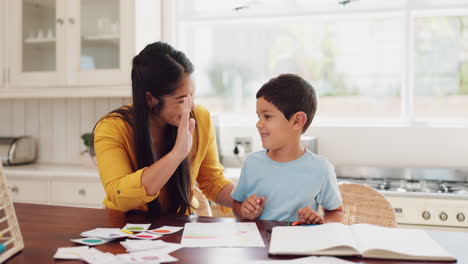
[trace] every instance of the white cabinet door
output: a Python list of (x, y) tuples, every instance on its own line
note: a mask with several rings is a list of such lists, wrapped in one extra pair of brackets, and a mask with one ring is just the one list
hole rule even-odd
[(123, 85), (130, 84), (131, 59), (135, 49), (134, 27), (135, 23), (134, 4), (132, 0), (69, 0), (65, 1), (57, 0), (0, 0), (5, 1), (6, 21), (5, 33), (8, 53), (9, 87), (58, 87), (65, 90), (69, 87)]
[(8, 53), (9, 77), (9, 85), (14, 86), (36, 87), (47, 86), (61, 86), (65, 84), (64, 49), (65, 20), (62, 15), (67, 1), (53, 0), (6, 0), (5, 10), (6, 11), (6, 40)]
[(98, 178), (94, 181), (82, 180), (52, 180), (51, 185), (51, 198), (50, 203), (58, 205), (81, 206), (103, 208), (102, 202), (105, 197), (105, 193), (101, 183)]
[(72, 26), (72, 33), (67, 42), (72, 49), (69, 54), (71, 55), (70, 69), (70, 81), (72, 85), (82, 86), (130, 84), (131, 59), (134, 51), (134, 37), (132, 33), (134, 26), (134, 5), (131, 0), (76, 0), (68, 2), (74, 6), (66, 10), (69, 11), (67, 22), (74, 22)]
[(13, 202), (21, 202), (41, 204), (48, 204), (48, 179), (18, 178), (12, 179), (8, 177), (7, 180), (7, 184), (10, 194), (10, 196)]

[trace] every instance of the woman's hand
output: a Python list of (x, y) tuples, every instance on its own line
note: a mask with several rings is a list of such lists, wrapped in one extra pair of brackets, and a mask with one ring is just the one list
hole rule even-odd
[(185, 97), (187, 98), (183, 98), (183, 112), (182, 112), (178, 127), (177, 138), (173, 150), (174, 154), (182, 160), (186, 158), (190, 152), (192, 147), (193, 141), (193, 132), (195, 125), (195, 120), (192, 118), (190, 118), (191, 107), (193, 103), (192, 97), (190, 96)]
[(190, 118), (190, 115), (192, 103), (192, 98), (189, 96), (183, 99), (182, 106), (183, 110), (179, 122), (176, 141), (172, 150), (166, 155), (152, 164), (152, 165), (143, 170), (141, 178), (142, 185), (144, 186), (148, 195), (153, 196), (158, 194), (173, 174), (182, 161), (187, 157), (191, 150), (192, 146), (192, 135), (195, 124), (195, 120)]

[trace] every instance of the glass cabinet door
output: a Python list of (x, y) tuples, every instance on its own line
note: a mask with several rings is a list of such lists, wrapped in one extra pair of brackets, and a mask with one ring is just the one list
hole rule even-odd
[(63, 33), (64, 19), (57, 15), (62, 1), (56, 0), (21, 0), (19, 1), (6, 1), (5, 9), (7, 17), (6, 40), (8, 44), (7, 48), (9, 57), (8, 61), (11, 81), (11, 85), (24, 86), (39, 86), (64, 85), (64, 76), (58, 55), (60, 50), (60, 38)]
[(22, 0), (22, 68), (22, 72), (51, 72), (56, 71), (56, 53), (56, 7), (55, 0), (40, 1), (28, 0)]
[(134, 39), (131, 34), (135, 23), (132, 18), (134, 14), (133, 0), (4, 0), (6, 18), (5, 35), (7, 63), (10, 80), (8, 86), (17, 87), (57, 87), (61, 88), (87, 86), (128, 85), (130, 81), (131, 57), (134, 52)]
[(119, 57), (120, 53), (120, 11), (119, 0), (109, 0), (105, 1), (99, 0), (81, 0), (80, 16), (81, 20), (80, 26), (81, 30), (80, 70), (84, 71), (106, 69), (118, 69), (120, 65)]
[(126, 55), (130, 52), (129, 43), (133, 42), (125, 28), (129, 26), (129, 9), (131, 0), (79, 0), (76, 10), (79, 10), (79, 41), (79, 49), (75, 64), (77, 68), (76, 78), (72, 83), (79, 85), (87, 85), (114, 84), (129, 83), (130, 75), (128, 68), (125, 64), (131, 65), (130, 56)]

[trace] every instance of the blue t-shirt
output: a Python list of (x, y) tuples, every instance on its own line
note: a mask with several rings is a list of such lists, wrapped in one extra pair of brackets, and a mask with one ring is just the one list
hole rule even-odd
[(334, 168), (326, 159), (307, 150), (303, 155), (294, 161), (286, 162), (278, 162), (271, 160), (265, 149), (248, 155), (242, 168), (238, 184), (232, 193), (233, 199), (239, 202), (245, 201), (250, 195), (255, 194), (259, 197), (263, 196), (265, 200), (263, 211), (258, 219), (265, 220), (290, 221), (298, 221), (297, 211), (303, 207), (308, 206), (316, 212), (320, 204), (325, 209), (332, 210), (338, 208), (342, 203), (340, 194), (336, 179)]

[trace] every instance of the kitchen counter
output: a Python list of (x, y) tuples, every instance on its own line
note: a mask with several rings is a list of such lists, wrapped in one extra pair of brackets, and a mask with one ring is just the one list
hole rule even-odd
[[(99, 178), (99, 174), (97, 168), (95, 167), (84, 166), (79, 164), (62, 164), (40, 163), (34, 163), (34, 164), (6, 166), (3, 167), (4, 171), (7, 176), (24, 176), (47, 177), (80, 177)], [(240, 175), (240, 168), (225, 168), (225, 176), (230, 179), (236, 182)]]
[(99, 178), (99, 174), (96, 167), (89, 167), (81, 165), (71, 164), (59, 164), (37, 163), (32, 164), (22, 165), (4, 166), (3, 168), (4, 172), (7, 177), (14, 176), (23, 176), (46, 177), (80, 177)]

